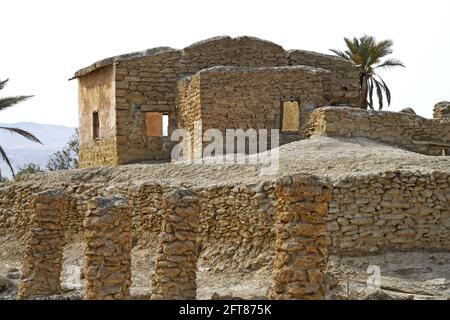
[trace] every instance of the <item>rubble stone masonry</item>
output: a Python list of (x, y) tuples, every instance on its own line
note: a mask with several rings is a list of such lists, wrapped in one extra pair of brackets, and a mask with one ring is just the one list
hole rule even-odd
[(325, 276), (327, 261), (326, 219), (330, 194), (330, 187), (316, 178), (307, 176), (284, 177), (279, 183), (277, 190), (278, 201), (276, 235), (276, 254), (273, 268), (272, 285), (269, 294), (269, 299), (324, 299), (327, 294), (327, 287)]
[(98, 197), (89, 202), (88, 211), (83, 223), (85, 229), (84, 232), (86, 244), (85, 259), (85, 277), (87, 282), (86, 289), (85, 298), (89, 300), (99, 300), (126, 299), (130, 297), (131, 274), (131, 220), (129, 214), (127, 201), (123, 197), (117, 196), (110, 197)]
[(341, 105), (357, 107), (359, 94), (359, 72), (356, 67), (344, 60), (336, 56), (327, 55), (303, 50), (290, 50), (288, 53), (290, 65), (305, 65), (319, 67), (331, 71), (328, 73), (323, 75), (323, 83), (324, 99), (330, 102), (330, 105), (336, 106)]
[(163, 219), (160, 236), (159, 250), (156, 260), (156, 269), (152, 279), (152, 292), (151, 299), (176, 299), (191, 300), (196, 298), (197, 262), (198, 255), (197, 248), (197, 242), (200, 219), (200, 206), (198, 197), (188, 190), (174, 190), (164, 195), (163, 202)]
[(395, 145), (414, 152), (430, 155), (439, 156), (444, 153), (449, 156), (450, 144), (450, 122), (441, 122), (434, 120), (428, 119), (412, 114), (382, 111), (371, 111), (345, 107), (324, 107), (316, 110), (311, 113), (309, 127), (306, 132), (306, 136), (317, 134), (328, 136), (355, 137), (363, 137), (382, 142)]
[[(240, 128), (244, 130), (251, 129), (267, 129), (270, 138), (270, 129), (280, 129), (281, 117), (281, 103), (285, 100), (299, 101), (301, 111), (330, 103), (323, 98), (323, 84), (321, 76), (330, 72), (326, 70), (303, 66), (293, 66), (291, 67), (245, 68), (225, 67), (215, 67), (201, 71), (190, 79), (186, 79), (178, 86), (178, 118), (181, 126), (188, 129), (192, 136), (194, 125), (193, 121), (202, 120), (202, 133), (209, 129), (216, 129), (221, 131), (225, 142), (226, 129)], [(300, 121), (301, 125), (296, 132), (287, 134), (281, 133), (280, 138), (280, 145), (302, 138), (302, 128), (308, 123), (306, 112), (302, 112)], [(197, 145), (201, 142), (196, 141), (191, 146)], [(267, 149), (271, 147), (269, 140)]]
[(328, 239), (330, 251), (344, 255), (356, 255), (366, 253), (373, 253), (394, 250), (410, 250), (426, 248), (430, 250), (450, 250), (450, 174), (435, 171), (426, 174), (408, 171), (388, 171), (383, 173), (343, 179), (334, 185), (327, 219), (328, 225)]
[(58, 294), (61, 290), (60, 283), (60, 277), (62, 266), (62, 261), (64, 241), (65, 212), (67, 207), (67, 201), (65, 196), (61, 193), (57, 191), (47, 190), (33, 195), (33, 211), (30, 219), (30, 223), (27, 233), (26, 247), (23, 259), (22, 273), (18, 297), (20, 299), (24, 299), (35, 296)]

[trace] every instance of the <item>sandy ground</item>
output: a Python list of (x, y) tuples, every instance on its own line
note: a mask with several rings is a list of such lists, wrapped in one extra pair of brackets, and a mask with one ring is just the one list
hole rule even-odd
[[(389, 252), (373, 256), (349, 257), (342, 258), (335, 256), (330, 257), (328, 267), (328, 275), (331, 286), (330, 299), (450, 299), (450, 253), (446, 252), (425, 253), (421, 252)], [(198, 299), (224, 298), (265, 299), (267, 290), (270, 285), (270, 268), (264, 268), (251, 273), (239, 273), (213, 272), (200, 268), (198, 275)], [(0, 239), (0, 299), (14, 299), (19, 281), (21, 265), (21, 247), (16, 241)], [(143, 246), (138, 246), (133, 249), (132, 258), (132, 270), (133, 274), (131, 292), (134, 299), (147, 299), (150, 291), (150, 276), (154, 268), (154, 252), (150, 249)], [(74, 290), (74, 270), (82, 271), (83, 261), (83, 246), (81, 241), (67, 245), (64, 254), (63, 272), (61, 279), (66, 292), (60, 296), (48, 297), (46, 299), (79, 299), (83, 298), (84, 279), (80, 280), (81, 288)], [(379, 270), (381, 291), (376, 291), (366, 283), (376, 275), (373, 271)]]

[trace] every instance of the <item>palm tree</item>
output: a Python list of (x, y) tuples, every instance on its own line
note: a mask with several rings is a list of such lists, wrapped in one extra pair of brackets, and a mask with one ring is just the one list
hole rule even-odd
[(375, 37), (365, 35), (360, 38), (352, 38), (354, 39), (344, 38), (348, 49), (344, 51), (333, 49), (329, 49), (335, 54), (351, 62), (358, 67), (359, 71), (361, 96), (360, 95), (359, 107), (363, 109), (374, 109), (373, 100), (373, 93), (376, 91), (379, 103), (379, 110), (383, 109), (383, 92), (386, 97), (389, 106), (391, 102), (391, 93), (388, 87), (381, 77), (376, 72), (376, 70), (395, 67), (404, 67), (403, 63), (397, 59), (387, 58), (383, 61), (382, 59), (393, 53), (392, 47), (394, 41), (388, 40), (377, 42)]
[[(32, 97), (33, 96), (14, 96), (12, 97), (0, 98), (0, 111), (4, 110), (13, 106), (20, 102), (22, 102)], [(24, 130), (17, 128), (0, 126), (0, 130), (4, 130), (9, 132), (13, 134), (18, 134), (31, 141), (36, 142), (42, 144), (34, 135)], [(15, 173), (8, 157), (4, 149), (0, 146), (0, 156), (6, 163), (10, 169), (12, 173), (13, 177), (15, 177)], [(0, 91), (4, 88), (9, 79), (2, 81), (0, 79)], [(1, 171), (0, 176), (1, 178)]]

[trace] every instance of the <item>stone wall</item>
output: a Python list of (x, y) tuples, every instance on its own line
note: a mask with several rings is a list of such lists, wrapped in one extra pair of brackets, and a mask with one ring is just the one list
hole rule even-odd
[(200, 216), (200, 205), (198, 197), (188, 190), (174, 190), (164, 195), (163, 199), (164, 215), (159, 240), (158, 253), (156, 259), (156, 268), (152, 278), (152, 292), (151, 299), (160, 299), (171, 300), (175, 299), (190, 300), (195, 300), (196, 296), (197, 282), (197, 261), (198, 257), (197, 244)]
[[(307, 123), (307, 114), (311, 108), (329, 103), (323, 99), (322, 74), (328, 74), (325, 70), (302, 66), (295, 67), (251, 68), (216, 67), (203, 70), (191, 79), (185, 79), (179, 86), (178, 110), (180, 126), (186, 126), (192, 134), (194, 125), (193, 121), (201, 119), (203, 133), (208, 129), (219, 129), (225, 138), (226, 129), (240, 128), (244, 130), (251, 129), (280, 129), (281, 117), (281, 103), (285, 100), (294, 100), (299, 101), (301, 111), (300, 118), (300, 128), (296, 134), (280, 133), (280, 144), (291, 142), (302, 138), (302, 130)], [(268, 141), (267, 149), (270, 149), (270, 141)]]
[(332, 106), (343, 105), (356, 107), (358, 105), (359, 97), (359, 71), (354, 65), (336, 56), (328, 55), (302, 50), (293, 50), (288, 51), (289, 63), (291, 65), (306, 65), (323, 68), (330, 71), (330, 73), (323, 75), (324, 83), (324, 97)]
[(450, 250), (450, 174), (438, 172), (422, 173), (403, 171), (398, 171), (344, 179), (336, 183), (333, 187), (328, 218), (328, 234), (331, 252), (347, 255), (357, 255), (362, 253), (395, 250), (427, 249), (444, 250)]
[[(195, 141), (196, 137), (201, 139), (202, 138), (194, 135), (194, 122), (201, 120), (201, 111), (200, 88), (200, 74), (197, 74), (191, 77), (184, 78), (178, 82), (177, 95), (177, 107), (178, 127), (187, 130), (189, 133), (189, 140), (190, 148), (196, 144), (201, 144), (201, 141)], [(193, 157), (194, 150), (192, 148), (189, 157)]]
[(120, 61), (116, 66), (116, 95), (118, 151), (119, 160), (121, 164), (146, 160), (157, 160), (170, 159), (171, 143), (168, 137), (147, 137), (146, 133), (145, 112), (167, 112), (169, 116), (169, 135), (176, 126), (175, 103), (177, 80), (179, 72), (177, 68), (178, 62), (182, 54), (176, 50), (163, 48), (157, 49), (143, 57)]
[[(405, 171), (389, 178), (376, 175), (372, 178), (358, 176), (335, 182), (330, 204), (330, 217), (329, 226), (331, 251), (348, 253), (352, 251), (371, 252), (375, 250), (402, 249), (437, 249), (448, 250), (450, 246), (446, 235), (450, 208), (448, 175), (439, 172), (435, 175)], [(276, 214), (276, 201), (274, 184), (268, 183), (263, 185), (251, 187), (243, 185), (201, 188), (195, 191), (202, 204), (199, 243), (201, 250), (200, 262), (216, 270), (223, 268), (245, 272), (269, 265), (273, 259), (275, 232), (273, 226)], [(158, 183), (132, 184), (116, 184), (111, 188), (105, 187), (103, 183), (79, 184), (74, 182), (69, 185), (61, 185), (69, 200), (69, 208), (66, 215), (66, 237), (69, 241), (82, 231), (83, 212), (87, 211), (88, 199), (100, 196), (109, 196), (111, 192), (123, 194), (128, 200), (133, 229), (132, 234), (133, 244), (140, 243), (156, 246), (163, 215), (162, 196), (171, 188)], [(49, 187), (23, 183), (11, 183), (0, 187), (0, 235), (14, 236), (26, 242), (26, 232), (30, 227), (32, 222), (30, 218), (33, 213), (31, 194), (45, 190)], [(387, 232), (392, 226), (417, 230), (425, 228), (428, 232), (421, 231), (408, 241), (400, 244), (389, 241), (395, 233)], [(388, 229), (377, 220), (381, 218), (393, 220), (387, 223)], [(370, 238), (380, 242), (380, 246), (372, 246)], [(385, 234), (385, 238), (378, 237)]]
[(101, 166), (115, 165), (119, 163), (118, 155), (117, 150), (117, 141), (115, 137), (110, 139), (103, 139), (95, 141), (87, 145), (81, 146), (80, 144), (79, 155), (79, 164), (80, 168), (98, 167)]
[(288, 62), (284, 49), (280, 46), (272, 42), (252, 37), (245, 36), (234, 38), (226, 36), (221, 36), (208, 39), (195, 43), (183, 49), (183, 53), (181, 63), (185, 69), (185, 75), (195, 74), (200, 70), (216, 66), (254, 67), (255, 68), (264, 67), (287, 66)]
[(364, 110), (346, 107), (325, 107), (316, 110), (311, 113), (309, 127), (306, 132), (306, 137), (315, 134), (330, 136), (355, 137), (363, 137), (382, 142), (395, 145), (410, 151), (431, 155), (442, 155), (444, 149), (448, 156), (450, 148), (450, 122), (440, 122), (428, 119), (412, 114), (382, 111)]
[[(375, 174), (371, 177), (357, 176), (333, 182), (334, 187), (331, 198), (329, 216), (330, 251), (346, 254), (353, 252), (364, 253), (387, 250), (432, 249), (450, 250), (448, 231), (450, 204), (449, 176), (445, 173), (427, 173), (404, 170), (399, 173), (385, 173)], [(246, 272), (270, 265), (273, 261), (275, 246), (276, 197), (274, 184), (269, 182), (256, 186), (236, 185), (199, 188), (193, 191), (201, 201), (199, 247), (201, 251), (200, 264), (214, 271), (228, 270)], [(84, 184), (73, 179), (71, 183), (63, 182), (58, 187), (67, 195), (69, 203), (66, 213), (65, 237), (69, 242), (81, 232), (84, 212), (88, 209), (88, 199), (122, 193), (128, 201), (132, 220), (132, 245), (140, 243), (156, 249), (161, 228), (163, 212), (162, 197), (172, 187), (154, 183), (115, 183), (113, 187), (105, 186), (103, 182)], [(0, 187), (0, 235), (19, 238), (26, 244), (26, 233), (32, 224), (33, 204), (31, 194), (49, 189), (46, 185), (36, 185), (28, 183), (9, 183)]]
[(271, 266), (274, 258), (275, 242), (275, 235), (274, 226), (276, 219), (276, 202), (275, 187), (273, 183), (265, 183), (261, 185), (251, 186), (241, 185), (206, 188), (197, 192), (202, 205), (199, 241), (199, 247), (201, 252), (199, 265), (212, 271), (233, 272), (248, 272)]
[[(199, 243), (201, 249), (200, 264), (213, 270), (243, 271), (255, 270), (272, 262), (274, 236), (272, 229), (275, 212), (273, 186), (270, 184), (253, 188), (245, 186), (225, 186), (206, 188), (194, 191), (202, 203)], [(132, 243), (146, 245), (155, 254), (162, 223), (163, 209), (162, 201), (163, 195), (169, 191), (172, 187), (158, 183), (114, 183), (114, 187), (110, 187), (102, 181), (95, 183), (82, 183), (74, 178), (72, 182), (53, 185), (52, 188), (61, 188), (68, 198), (69, 206), (66, 216), (65, 238), (69, 241), (80, 238), (77, 236), (83, 232), (82, 222), (87, 211), (89, 199), (99, 197), (109, 197), (113, 194), (121, 194), (127, 199), (132, 220)], [(26, 239), (25, 234), (29, 227), (32, 208), (31, 194), (49, 187), (30, 184), (11, 183), (0, 187), (0, 236), (6, 235), (17, 238), (24, 243)]]
[(61, 292), (60, 277), (62, 266), (64, 239), (65, 216), (67, 207), (67, 200), (65, 196), (59, 192), (55, 191), (45, 191), (33, 195), (32, 198), (33, 203), (29, 226), (26, 231), (26, 246), (22, 263), (22, 273), (18, 297), (20, 299), (24, 299), (35, 296), (59, 294)]
[(122, 197), (118, 196), (108, 197), (98, 197), (89, 202), (88, 210), (83, 222), (84, 230), (84, 236), (86, 244), (85, 255), (85, 266), (84, 270), (87, 283), (85, 297), (88, 300), (100, 300), (127, 299), (130, 297), (131, 275), (131, 221), (127, 201)]
[(277, 208), (276, 249), (276, 258), (273, 266), (272, 285), (269, 294), (269, 298), (286, 300), (295, 299), (325, 299), (328, 290), (325, 277), (327, 262), (326, 219), (330, 194), (330, 188), (325, 182), (309, 177), (296, 176), (282, 179), (277, 188), (278, 203)]

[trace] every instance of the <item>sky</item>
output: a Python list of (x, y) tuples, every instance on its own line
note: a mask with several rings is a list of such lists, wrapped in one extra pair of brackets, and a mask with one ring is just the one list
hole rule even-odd
[(394, 57), (403, 61), (407, 68), (392, 69), (381, 74), (389, 86), (393, 95), (391, 107), (386, 110), (396, 111), (409, 106), (422, 116), (431, 117), (434, 103), (450, 99), (450, 5), (449, 0), (407, 1), (379, 0), (375, 2), (347, 0), (334, 1), (316, 0), (306, 1), (292, 0), (255, 1), (233, 0), (220, 1), (130, 0), (125, 1), (75, 0), (58, 1), (44, 0), (2, 0), (0, 4), (0, 18), (2, 29), (0, 40), (0, 79), (10, 78), (8, 86), (0, 92), (1, 97), (9, 95), (35, 95), (32, 99), (0, 113), (0, 123), (31, 122), (77, 126), (77, 81), (68, 81), (75, 71), (103, 58), (159, 46), (182, 48), (200, 40), (219, 35), (239, 36), (244, 35), (254, 36), (275, 42), (287, 49), (302, 49), (328, 53), (330, 48), (345, 49), (343, 38), (368, 34), (380, 39), (392, 39), (394, 43)]

